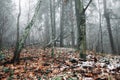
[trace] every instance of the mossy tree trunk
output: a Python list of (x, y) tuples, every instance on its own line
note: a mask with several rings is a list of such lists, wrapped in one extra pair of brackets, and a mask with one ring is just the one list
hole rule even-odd
[(16, 63), (14, 62), (19, 62), (20, 56), (20, 54), (24, 46), (24, 44), (29, 33), (32, 27), (35, 22), (35, 20), (39, 11), (40, 7), (40, 5), (41, 1), (39, 0), (36, 8), (35, 7), (35, 12), (30, 22), (26, 27), (24, 32), (21, 38), (17, 44), (16, 45), (15, 52), (14, 50), (14, 55), (12, 61), (12, 62)]
[(76, 13), (77, 23), (78, 33), (77, 37), (78, 35), (77, 44), (78, 44), (77, 47), (80, 51), (80, 57), (81, 55), (81, 54), (85, 53), (86, 49), (86, 23), (85, 12), (92, 1), (92, 0), (89, 1), (88, 5), (87, 5), (84, 9), (83, 4), (81, 0), (75, 0), (75, 7)]
[[(17, 19), (17, 33), (16, 38), (17, 36), (16, 41), (16, 48), (19, 46), (19, 30), (20, 22), (21, 10), (21, 0), (19, 0), (19, 11)], [(14, 54), (14, 57), (15, 55), (17, 59), (19, 59), (17, 58), (21, 55)], [(15, 51), (15, 53), (17, 53), (17, 49), (18, 50), (17, 48)]]

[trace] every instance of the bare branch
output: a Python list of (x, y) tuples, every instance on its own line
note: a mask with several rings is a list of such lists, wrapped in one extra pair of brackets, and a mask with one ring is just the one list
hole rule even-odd
[(86, 11), (90, 4), (91, 4), (92, 0), (90, 0), (86, 7), (84, 8), (83, 13)]

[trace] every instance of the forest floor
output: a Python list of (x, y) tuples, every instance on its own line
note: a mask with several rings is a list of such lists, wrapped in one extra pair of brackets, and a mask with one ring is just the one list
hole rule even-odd
[(51, 57), (52, 49), (50, 48), (44, 50), (39, 48), (25, 48), (27, 49), (23, 49), (20, 56), (20, 63), (18, 64), (2, 64), (6, 61), (10, 61), (13, 56), (13, 49), (7, 50), (3, 50), (1, 54), (2, 54), (1, 58), (3, 58), (4, 59), (0, 59), (0, 80), (120, 80), (120, 55), (116, 55), (106, 54), (95, 53), (94, 51), (87, 51), (86, 54), (86, 59), (82, 60), (84, 59), (79, 58), (79, 52), (78, 52), (71, 48), (55, 48), (54, 51), (54, 57)]

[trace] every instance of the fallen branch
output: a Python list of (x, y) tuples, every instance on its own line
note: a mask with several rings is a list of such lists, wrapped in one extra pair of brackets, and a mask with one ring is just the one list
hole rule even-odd
[(59, 39), (60, 35), (58, 35), (55, 39), (50, 41), (49, 43), (44, 46), (44, 48), (52, 46), (51, 45), (51, 44)]

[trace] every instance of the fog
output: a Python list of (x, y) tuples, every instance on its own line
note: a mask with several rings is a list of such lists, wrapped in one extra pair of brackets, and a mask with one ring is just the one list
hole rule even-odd
[[(34, 24), (30, 30), (30, 32), (26, 40), (24, 45), (34, 46), (33, 45), (41, 46), (41, 47), (53, 40), (53, 35), (54, 37), (54, 39), (58, 37), (58, 39), (56, 41), (56, 46), (58, 47), (60, 46), (60, 42), (61, 26), (63, 26), (63, 46), (66, 47), (73, 47), (72, 42), (74, 43), (74, 47), (77, 47), (78, 41), (78, 37), (77, 18), (75, 9), (75, 5), (76, 5), (74, 0), (64, 0), (62, 4), (62, 1), (60, 0), (55, 0), (55, 1), (51, 3), (52, 7), (50, 7), (50, 1), (48, 0), (41, 0), (40, 8)], [(86, 46), (88, 50), (94, 50), (98, 52), (101, 52), (102, 49), (105, 53), (112, 53), (111, 44), (111, 42), (107, 26), (108, 26), (106, 20), (104, 8), (103, 0), (92, 0), (91, 4), (90, 4), (85, 13), (86, 23)], [(6, 48), (15, 47), (17, 38), (17, 22), (19, 11), (19, 0), (0, 0), (0, 19), (1, 39), (1, 44), (2, 48)], [(120, 28), (120, 16), (119, 11), (120, 7), (119, 5), (120, 1), (118, 0), (107, 0), (106, 3), (107, 7), (106, 9), (109, 15), (110, 20), (110, 24), (113, 38), (113, 45), (115, 49), (115, 50), (118, 54), (120, 50), (120, 32), (119, 34)], [(20, 39), (24, 33), (26, 27), (30, 22), (33, 16), (34, 16), (36, 5), (37, 7), (37, 1), (39, 0), (21, 0), (21, 13), (19, 21), (19, 29)], [(87, 5), (89, 1), (90, 0), (84, 0), (82, 1), (84, 9)], [(63, 8), (62, 10), (62, 5), (64, 3), (65, 3)], [(103, 47), (101, 50), (102, 45)], [(63, 10), (63, 14), (62, 12)], [(52, 18), (51, 16), (52, 14)], [(101, 29), (100, 27), (101, 25)], [(102, 36), (102, 40), (101, 39)]]

